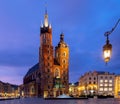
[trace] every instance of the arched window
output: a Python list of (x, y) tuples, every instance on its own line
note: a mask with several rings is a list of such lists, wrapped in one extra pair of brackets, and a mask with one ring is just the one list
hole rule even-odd
[(50, 63), (48, 63), (48, 66), (50, 66)]
[(50, 54), (50, 50), (48, 50), (48, 54)]
[(47, 59), (49, 60), (50, 58), (48, 55)]
[(64, 51), (62, 55), (65, 57), (66, 56), (66, 52)]
[(44, 33), (43, 38), (43, 43), (46, 43), (46, 37)]
[(55, 70), (55, 78), (60, 78), (60, 71), (57, 67)]
[(66, 64), (66, 60), (64, 58), (63, 63)]
[(48, 69), (48, 72), (50, 72), (50, 69)]

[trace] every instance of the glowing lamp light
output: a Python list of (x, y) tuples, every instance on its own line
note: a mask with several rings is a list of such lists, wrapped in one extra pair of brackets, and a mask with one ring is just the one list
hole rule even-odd
[(112, 46), (109, 42), (109, 41), (108, 39), (106, 43), (103, 47), (103, 54), (104, 60), (107, 64), (108, 60), (109, 62), (112, 54)]
[(109, 62), (112, 54), (112, 46), (109, 42), (109, 36), (115, 29), (120, 21), (120, 19), (118, 19), (118, 20), (114, 27), (109, 31), (105, 32), (104, 36), (105, 34), (105, 37), (107, 37), (106, 43), (103, 47), (103, 52), (104, 60), (107, 64), (108, 60)]

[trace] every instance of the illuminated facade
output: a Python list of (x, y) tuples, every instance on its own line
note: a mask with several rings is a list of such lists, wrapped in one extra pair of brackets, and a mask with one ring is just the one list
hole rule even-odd
[(116, 75), (115, 78), (115, 96), (116, 98), (120, 98), (120, 75)]
[(9, 97), (13, 97), (13, 98), (21, 96), (20, 95), (20, 90), (18, 86), (17, 85), (13, 85), (8, 83), (3, 83), (5, 82), (0, 81), (0, 97), (7, 97), (5, 98)]
[(79, 97), (80, 94), (78, 90), (79, 90), (78, 87), (78, 82), (74, 83), (70, 83), (69, 86), (69, 96), (74, 97)]
[(64, 41), (64, 36), (63, 32), (60, 36), (60, 41), (56, 47), (55, 46), (55, 51), (54, 53), (54, 48), (52, 44), (52, 28), (48, 21), (48, 15), (46, 11), (44, 18), (44, 24), (41, 25), (40, 30), (40, 39), (39, 56), (39, 63), (38, 63), (30, 69), (27, 73), (24, 78), (24, 96), (34, 96), (51, 97), (55, 97), (64, 93), (67, 94), (68, 94), (69, 88), (69, 69), (68, 71), (69, 65), (69, 50), (68, 46)]
[(115, 74), (113, 73), (99, 71), (96, 71), (92, 72), (88, 72), (84, 74), (84, 75), (80, 77), (79, 82), (79, 86), (78, 88), (80, 92), (80, 95), (102, 95), (106, 96), (107, 95), (112, 95), (113, 97), (114, 93), (114, 86)]
[(93, 95), (97, 94), (97, 88), (98, 90), (97, 86), (98, 82), (97, 75), (99, 74), (95, 71), (93, 72), (88, 72), (84, 74), (84, 75), (80, 77), (79, 82), (79, 89), (78, 87), (79, 90), (81, 95)]
[(98, 77), (98, 94), (101, 95), (106, 95), (104, 96), (109, 95), (115, 96), (114, 95), (114, 88), (115, 74), (114, 73), (104, 72), (99, 72)]

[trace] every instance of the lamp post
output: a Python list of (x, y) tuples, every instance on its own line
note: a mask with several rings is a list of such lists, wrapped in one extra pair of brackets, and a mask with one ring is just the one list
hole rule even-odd
[(104, 35), (106, 38), (106, 43), (103, 47), (103, 54), (104, 60), (107, 64), (110, 59), (112, 54), (112, 45), (111, 45), (109, 40), (109, 36), (115, 29), (120, 21), (120, 19), (118, 19), (117, 23), (115, 25), (111, 30), (104, 33)]

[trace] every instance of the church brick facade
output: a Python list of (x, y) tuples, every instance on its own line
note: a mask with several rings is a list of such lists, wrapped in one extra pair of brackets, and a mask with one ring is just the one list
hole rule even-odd
[(50, 97), (56, 97), (62, 94), (68, 94), (69, 86), (69, 49), (68, 45), (64, 42), (64, 36), (63, 32), (60, 36), (60, 40), (58, 44), (54, 50), (54, 46), (52, 44), (52, 28), (48, 21), (48, 16), (47, 11), (44, 16), (44, 24), (41, 25), (40, 30), (40, 39), (39, 56), (39, 63), (38, 63), (31, 68), (29, 70), (25, 76), (23, 80), (24, 86), (24, 96), (33, 96)]

